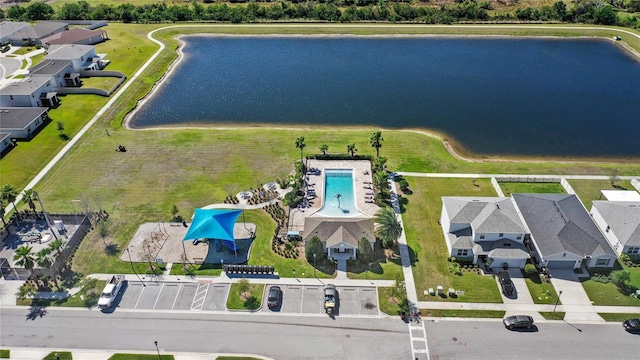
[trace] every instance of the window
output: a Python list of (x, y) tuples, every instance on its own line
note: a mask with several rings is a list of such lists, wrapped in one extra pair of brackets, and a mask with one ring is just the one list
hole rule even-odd
[(504, 233), (499, 233), (499, 237), (503, 237), (504, 235)]
[(483, 239), (485, 239), (485, 235), (483, 234), (481, 234), (480, 237), (481, 241)]
[(606, 230), (607, 234), (610, 230), (610, 226), (607, 226)]
[(468, 256), (468, 249), (458, 249), (457, 252), (457, 256)]
[(596, 266), (607, 266), (609, 262), (609, 259), (598, 259), (596, 263)]
[(518, 240), (522, 239), (522, 234), (518, 234), (516, 238)]
[(627, 251), (628, 254), (638, 254), (640, 251), (640, 247), (629, 247)]

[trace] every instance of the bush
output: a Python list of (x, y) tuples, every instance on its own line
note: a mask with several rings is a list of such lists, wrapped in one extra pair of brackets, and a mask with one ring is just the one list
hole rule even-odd
[(407, 181), (405, 179), (401, 179), (403, 180), (400, 180), (398, 184), (399, 184), (400, 190), (404, 192), (408, 189), (409, 185)]
[(606, 283), (604, 284), (611, 282), (611, 280), (608, 276), (597, 273), (596, 273), (590, 278), (594, 281), (602, 283)]
[(538, 273), (538, 271), (535, 265), (531, 264), (526, 264), (524, 268), (524, 271), (525, 275), (529, 277), (534, 275)]
[(460, 276), (462, 275), (461, 267), (459, 263), (455, 262), (450, 262), (448, 265), (449, 270), (452, 274)]

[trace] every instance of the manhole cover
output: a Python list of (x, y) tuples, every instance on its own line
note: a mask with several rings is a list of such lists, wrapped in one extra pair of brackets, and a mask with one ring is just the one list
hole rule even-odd
[(345, 338), (348, 338), (346, 339), (350, 338), (350, 334), (345, 334)]
[(454, 342), (458, 340), (457, 337), (453, 337), (452, 339)]

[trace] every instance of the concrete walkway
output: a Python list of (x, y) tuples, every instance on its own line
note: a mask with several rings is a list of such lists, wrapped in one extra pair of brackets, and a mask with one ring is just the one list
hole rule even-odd
[(558, 293), (564, 309), (566, 313), (565, 318), (566, 321), (604, 321), (596, 312), (592, 303), (585, 291), (579, 279), (573, 270), (563, 269), (549, 269), (550, 278), (553, 285)]
[[(71, 352), (74, 360), (106, 360), (116, 353), (157, 355), (157, 351), (146, 351), (148, 352), (123, 350), (123, 351), (83, 349), (70, 349), (56, 348), (55, 351), (64, 352)], [(219, 357), (223, 356), (236, 357), (248, 357), (266, 360), (271, 360), (271, 358), (254, 354), (201, 353), (171, 352), (165, 352), (162, 348), (158, 348), (161, 355), (170, 354), (174, 356), (175, 360), (214, 360)], [(4, 347), (2, 348), (10, 350), (11, 359), (28, 360), (42, 359), (53, 351), (52, 349), (42, 348), (18, 348)], [(159, 342), (158, 346), (162, 345)]]

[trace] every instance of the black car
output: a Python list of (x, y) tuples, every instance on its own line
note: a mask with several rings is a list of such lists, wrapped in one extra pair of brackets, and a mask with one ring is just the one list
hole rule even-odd
[(508, 329), (524, 328), (529, 329), (533, 328), (534, 321), (531, 316), (523, 315), (516, 315), (512, 316), (504, 317), (503, 322), (504, 326)]
[(626, 331), (631, 332), (640, 332), (640, 319), (638, 318), (632, 318), (634, 319), (629, 319), (624, 321), (623, 323), (623, 327)]
[(4, 46), (0, 49), (0, 51), (3, 53), (5, 53), (9, 51), (10, 50), (10, 46), (8, 45)]
[(269, 289), (267, 303), (268, 307), (272, 309), (280, 307), (282, 295), (282, 291), (280, 287), (278, 286), (271, 286)]
[(506, 271), (501, 271), (498, 273), (498, 277), (502, 290), (502, 291), (505, 295), (509, 296), (513, 294), (515, 289), (512, 281), (508, 272)]

